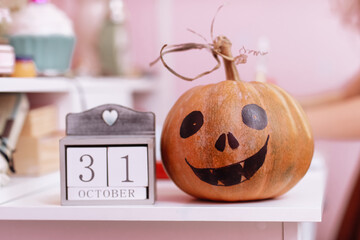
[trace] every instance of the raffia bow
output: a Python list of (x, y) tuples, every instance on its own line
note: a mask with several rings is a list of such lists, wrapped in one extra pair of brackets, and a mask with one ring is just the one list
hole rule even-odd
[[(157, 59), (150, 63), (150, 67), (160, 60), (167, 69), (176, 76), (180, 78), (188, 81), (192, 81), (199, 78), (203, 76), (211, 73), (220, 68), (221, 64), (219, 56), (223, 58), (223, 60), (231, 62), (236, 65), (246, 63), (247, 61), (248, 54), (252, 54), (256, 56), (261, 55), (267, 54), (267, 52), (263, 52), (251, 50), (248, 50), (244, 47), (241, 48), (238, 55), (232, 58), (231, 51), (226, 51), (225, 55), (223, 49), (225, 43), (227, 45), (227, 49), (231, 47), (231, 43), (227, 38), (223, 36), (219, 36), (214, 39), (213, 34), (213, 29), (215, 20), (218, 13), (224, 5), (221, 5), (218, 9), (212, 21), (211, 26), (211, 33), (212, 43), (208, 43), (206, 39), (202, 36), (194, 31), (189, 29), (188, 30), (197, 35), (201, 37), (206, 43), (187, 43), (171, 45), (166, 44), (162, 47), (160, 51), (160, 55)], [(199, 50), (204, 49), (210, 52), (216, 61), (217, 63), (211, 70), (203, 72), (194, 77), (187, 77), (182, 75), (178, 73), (166, 63), (164, 59), (164, 55), (175, 52), (188, 51), (188, 50), (198, 49)]]

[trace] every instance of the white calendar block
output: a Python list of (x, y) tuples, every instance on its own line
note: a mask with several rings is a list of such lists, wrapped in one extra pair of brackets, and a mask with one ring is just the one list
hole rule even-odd
[(108, 147), (108, 177), (110, 187), (125, 186), (148, 186), (148, 151), (146, 146), (123, 146), (119, 147)]
[(155, 114), (148, 112), (139, 112), (119, 105), (107, 104), (79, 113), (69, 113), (66, 118), (66, 132), (67, 136), (60, 140), (60, 163), (61, 185), (61, 204), (66, 205), (115, 205), (138, 204), (153, 204), (155, 200)]
[(67, 178), (67, 185), (70, 187), (103, 187), (107, 186), (107, 168), (106, 164), (107, 160), (107, 149), (104, 147), (67, 147), (67, 176), (71, 176)]

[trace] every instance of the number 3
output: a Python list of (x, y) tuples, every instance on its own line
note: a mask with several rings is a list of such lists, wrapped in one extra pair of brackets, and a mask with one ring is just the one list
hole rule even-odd
[(86, 156), (90, 158), (90, 163), (89, 165), (84, 167), (85, 168), (89, 169), (91, 173), (91, 177), (87, 180), (84, 180), (84, 178), (82, 174), (79, 175), (80, 180), (84, 182), (88, 182), (92, 181), (95, 175), (95, 173), (93, 169), (90, 167), (92, 166), (94, 161), (92, 157), (93, 156), (91, 156), (87, 154), (84, 155), (80, 157), (80, 162), (83, 162), (84, 161), (84, 157), (86, 157)]

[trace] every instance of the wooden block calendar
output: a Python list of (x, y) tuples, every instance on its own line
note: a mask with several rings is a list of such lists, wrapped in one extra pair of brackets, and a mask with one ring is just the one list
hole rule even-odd
[(110, 205), (133, 204), (153, 204), (155, 200), (155, 117), (153, 113), (147, 112), (139, 112), (117, 105), (109, 104), (100, 106), (84, 112), (68, 114), (66, 120), (66, 132), (67, 136), (60, 141), (61, 195), (61, 204), (66, 205)]

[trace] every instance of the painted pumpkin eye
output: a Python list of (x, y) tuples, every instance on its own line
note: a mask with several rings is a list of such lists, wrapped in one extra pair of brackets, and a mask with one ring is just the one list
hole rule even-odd
[(259, 106), (255, 104), (247, 104), (242, 110), (242, 119), (244, 123), (245, 124), (249, 127), (257, 130), (261, 130), (265, 128), (266, 127), (268, 122), (267, 117), (267, 115), (264, 109)]
[(199, 131), (202, 126), (204, 121), (203, 118), (203, 114), (199, 111), (193, 111), (185, 117), (181, 125), (180, 130), (180, 136), (183, 138), (187, 138), (193, 135), (197, 132)]

